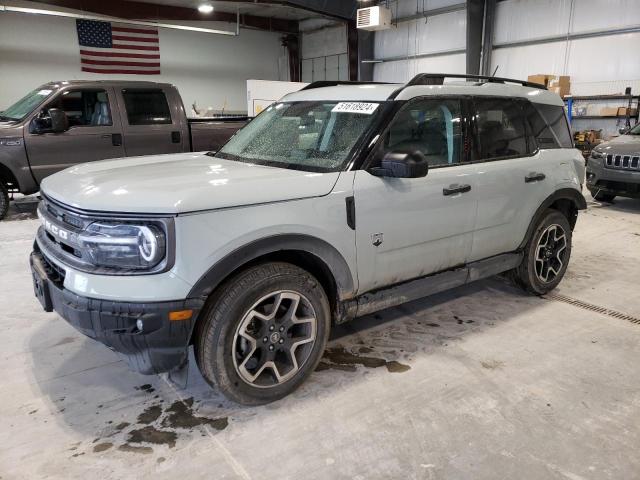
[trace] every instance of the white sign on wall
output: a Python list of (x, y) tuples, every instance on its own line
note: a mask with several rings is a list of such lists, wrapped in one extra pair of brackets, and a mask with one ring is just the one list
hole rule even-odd
[(300, 82), (272, 81), (262, 80), (247, 80), (247, 109), (249, 117), (254, 117), (264, 110), (270, 105), (289, 93), (297, 91), (308, 85), (308, 83)]

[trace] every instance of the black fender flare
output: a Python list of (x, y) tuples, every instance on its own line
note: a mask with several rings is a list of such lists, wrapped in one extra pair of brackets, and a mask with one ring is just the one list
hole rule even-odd
[(338, 300), (351, 298), (355, 290), (353, 278), (351, 271), (346, 261), (337, 249), (325, 241), (309, 235), (299, 234), (283, 234), (266, 237), (249, 243), (233, 251), (217, 262), (198, 280), (189, 293), (188, 298), (206, 298), (218, 287), (223, 280), (244, 265), (260, 257), (273, 253), (286, 250), (298, 251), (312, 255), (325, 264), (332, 274), (336, 283)]
[(519, 249), (524, 248), (543, 214), (553, 203), (559, 200), (569, 200), (573, 203), (577, 210), (585, 210), (587, 207), (586, 201), (581, 192), (573, 188), (563, 188), (556, 191), (545, 199), (538, 208), (532, 218), (524, 238), (519, 246)]

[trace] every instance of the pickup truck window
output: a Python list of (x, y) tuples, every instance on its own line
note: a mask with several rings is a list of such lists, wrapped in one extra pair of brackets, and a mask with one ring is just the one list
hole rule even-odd
[(164, 92), (159, 89), (127, 89), (122, 91), (129, 125), (142, 125), (171, 124), (172, 122), (169, 106)]
[(419, 150), (425, 155), (430, 166), (452, 165), (460, 162), (460, 156), (462, 141), (461, 107), (459, 100), (420, 100), (409, 104), (400, 111), (391, 124), (385, 142), (384, 151), (396, 151)]
[(65, 91), (46, 106), (47, 109), (52, 108), (57, 108), (62, 109), (68, 118), (70, 127), (103, 126), (113, 125), (107, 92), (101, 89), (80, 89)]
[(380, 103), (360, 102), (328, 102), (306, 101), (302, 102), (279, 103), (269, 107), (235, 135), (215, 156), (220, 158), (293, 169), (316, 172), (340, 171), (368, 127), (382, 110)]
[(53, 93), (53, 90), (41, 87), (34, 90), (5, 110), (0, 113), (0, 119), (13, 120), (17, 121), (21, 120), (30, 113)]
[(509, 98), (478, 98), (474, 100), (476, 110), (475, 115), (480, 159), (485, 160), (524, 156), (529, 154), (525, 124), (524, 111), (520, 102), (516, 102)]

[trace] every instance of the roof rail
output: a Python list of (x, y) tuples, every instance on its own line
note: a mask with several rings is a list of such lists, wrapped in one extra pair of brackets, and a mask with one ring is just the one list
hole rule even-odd
[(524, 86), (534, 88), (547, 90), (547, 86), (540, 84), (522, 80), (499, 77), (479, 75), (465, 74), (428, 73), (420, 73), (415, 76), (407, 83), (402, 87), (394, 92), (392, 94), (389, 98), (392, 99), (396, 97), (404, 88), (416, 85), (444, 85), (444, 78), (454, 78), (478, 80), (482, 83), (515, 83)]
[(358, 81), (338, 81), (323, 80), (319, 81), (315, 81), (305, 86), (300, 90), (307, 90), (325, 87), (328, 87), (342, 85), (361, 85), (390, 84), (390, 82), (380, 82)]

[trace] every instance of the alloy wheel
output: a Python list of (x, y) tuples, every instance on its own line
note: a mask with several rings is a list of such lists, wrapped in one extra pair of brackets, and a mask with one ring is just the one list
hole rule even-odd
[(233, 360), (236, 371), (243, 380), (254, 387), (269, 388), (282, 384), (293, 377), (307, 361), (313, 349), (317, 333), (317, 320), (315, 312), (309, 300), (302, 294), (292, 291), (275, 291), (259, 299), (244, 315), (235, 333), (233, 340)]
[(546, 228), (539, 238), (536, 248), (535, 263), (535, 273), (539, 280), (544, 283), (549, 283), (553, 281), (562, 270), (565, 262), (567, 242), (566, 234), (563, 228), (557, 224), (552, 224)]

